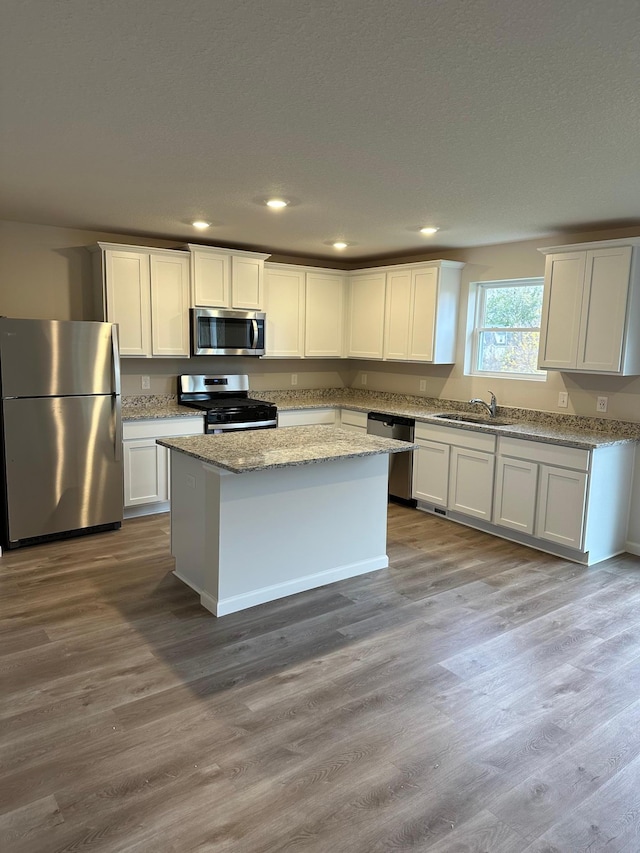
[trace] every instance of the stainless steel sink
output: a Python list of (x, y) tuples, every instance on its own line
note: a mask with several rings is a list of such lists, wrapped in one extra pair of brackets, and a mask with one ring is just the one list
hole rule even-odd
[(433, 416), (440, 419), (463, 423), (467, 423), (477, 425), (497, 427), (510, 425), (510, 421), (502, 420), (498, 418), (490, 418), (492, 419), (461, 413), (440, 413)]

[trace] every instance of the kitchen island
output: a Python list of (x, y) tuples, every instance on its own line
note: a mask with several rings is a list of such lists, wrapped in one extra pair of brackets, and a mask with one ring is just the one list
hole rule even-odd
[(324, 426), (249, 431), (158, 440), (171, 451), (171, 549), (176, 562), (174, 574), (198, 593), (203, 606), (218, 616), (388, 566), (386, 537), (388, 454), (411, 451), (416, 445)]

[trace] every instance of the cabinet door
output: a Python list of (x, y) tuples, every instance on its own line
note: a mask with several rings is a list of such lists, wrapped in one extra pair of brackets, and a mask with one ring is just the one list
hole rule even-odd
[(277, 270), (265, 269), (266, 357), (281, 357), (298, 358), (304, 356), (304, 319), (305, 297), (305, 274), (300, 271)]
[(227, 308), (231, 306), (230, 295), (230, 258), (229, 254), (205, 250), (197, 250), (191, 249), (191, 258), (192, 302), (193, 306)]
[(384, 359), (407, 360), (409, 353), (411, 300), (411, 272), (407, 270), (389, 272), (387, 275), (384, 344)]
[(345, 278), (340, 275), (334, 275), (308, 272), (306, 278), (305, 353), (306, 357), (343, 357), (344, 351)]
[(414, 452), (413, 461), (413, 499), (422, 500), (434, 505), (447, 507), (450, 457), (450, 446), (442, 443), (427, 441), (420, 441), (419, 446)]
[(152, 355), (170, 357), (174, 356), (189, 357), (189, 258), (185, 256), (154, 255), (150, 256), (151, 284)]
[(436, 309), (438, 293), (438, 279), (439, 271), (436, 267), (423, 270), (413, 270), (412, 275), (412, 296), (409, 359), (415, 361), (434, 361), (435, 328), (436, 324)]
[(324, 408), (322, 409), (294, 410), (278, 411), (277, 416), (278, 427), (303, 426), (325, 424), (336, 425), (337, 413), (336, 409), (330, 408)]
[(543, 304), (540, 337), (539, 368), (576, 369), (579, 338), (586, 256), (585, 251), (560, 254), (548, 255), (546, 261)]
[(383, 359), (384, 314), (385, 302), (386, 276), (384, 273), (370, 275), (356, 276), (349, 280), (348, 356), (356, 358)]
[(582, 304), (577, 368), (589, 371), (619, 372), (621, 368), (631, 262), (631, 246), (586, 251), (585, 281)]
[(105, 250), (105, 276), (107, 315), (107, 321), (119, 324), (119, 334), (120, 356), (151, 356), (150, 283), (149, 254), (111, 250)]
[(124, 503), (125, 507), (162, 502), (168, 500), (168, 450), (156, 444), (155, 438), (144, 438), (123, 441), (124, 485)]
[(541, 465), (538, 501), (538, 518), (536, 526), (536, 536), (568, 547), (582, 549), (587, 482), (587, 473)]
[(263, 285), (264, 267), (264, 260), (239, 256), (232, 256), (232, 263), (231, 302), (233, 308), (248, 310), (262, 310), (264, 303)]
[(453, 446), (451, 450), (451, 456), (448, 507), (460, 513), (491, 521), (492, 515), (493, 481), (495, 455), (479, 451), (471, 450)]
[(500, 456), (497, 461), (494, 507), (494, 523), (498, 525), (533, 535), (537, 494), (538, 466), (535, 462)]
[(363, 434), (367, 434), (367, 414), (364, 412), (348, 410), (343, 409), (340, 413), (340, 417), (339, 421), (341, 428), (356, 432)]

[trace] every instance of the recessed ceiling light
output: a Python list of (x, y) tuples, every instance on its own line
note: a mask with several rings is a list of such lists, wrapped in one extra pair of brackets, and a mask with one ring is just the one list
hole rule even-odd
[(197, 220), (192, 222), (192, 226), (200, 230), (204, 230), (210, 227), (211, 223), (208, 222), (203, 220)]
[(335, 249), (339, 250), (343, 250), (347, 248), (349, 244), (343, 241), (337, 241), (332, 244)]
[(288, 201), (281, 199), (269, 199), (266, 201), (266, 205), (273, 209), (282, 209), (288, 205)]
[(425, 227), (419, 230), (424, 235), (430, 236), (438, 232), (439, 228), (437, 227)]

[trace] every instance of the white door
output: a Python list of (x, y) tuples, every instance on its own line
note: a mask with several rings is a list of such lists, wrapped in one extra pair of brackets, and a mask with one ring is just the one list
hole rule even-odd
[(348, 356), (356, 358), (383, 359), (384, 318), (386, 279), (384, 272), (372, 275), (354, 276), (349, 280)]
[(573, 252), (546, 256), (546, 261), (543, 304), (540, 337), (539, 364), (540, 368), (575, 369), (577, 362), (581, 311), (586, 260), (586, 252)]
[(581, 322), (577, 364), (577, 368), (590, 371), (619, 372), (621, 368), (632, 250), (630, 246), (593, 250), (586, 253), (585, 285), (582, 303)]
[(442, 443), (426, 441), (421, 441), (418, 447), (413, 453), (413, 498), (427, 502), (434, 505), (447, 507), (450, 457), (450, 446)]
[(438, 293), (438, 283), (439, 269), (435, 267), (423, 270), (414, 270), (412, 274), (412, 300), (409, 357), (411, 361), (433, 361), (436, 326), (436, 312)]
[(583, 542), (583, 532), (587, 484), (587, 473), (541, 465), (538, 502), (538, 519), (536, 525), (536, 536), (568, 547), (581, 549)]
[(228, 254), (202, 249), (191, 249), (192, 302), (193, 306), (226, 308), (230, 307), (230, 258)]
[(411, 272), (406, 270), (387, 272), (384, 344), (384, 359), (407, 360), (409, 353), (409, 346), (411, 299)]
[(168, 500), (168, 453), (167, 449), (157, 444), (155, 438), (124, 440), (123, 445), (124, 481), (124, 503), (125, 507), (156, 503)]
[(107, 311), (107, 321), (119, 324), (119, 338), (120, 356), (151, 357), (150, 276), (148, 253), (140, 253), (111, 250), (105, 250), (105, 276)]
[(263, 285), (264, 263), (263, 259), (258, 259), (240, 256), (232, 256), (232, 279), (231, 288), (233, 308), (245, 310), (262, 310), (264, 304)]
[(449, 488), (449, 508), (463, 514), (491, 521), (492, 515), (493, 481), (495, 458), (493, 454), (453, 446), (451, 450), (450, 479)]
[(189, 258), (184, 255), (171, 256), (166, 254), (156, 255), (152, 254), (150, 258), (151, 282), (152, 354), (156, 356), (173, 357), (188, 357), (190, 353), (189, 344)]
[(341, 275), (336, 275), (308, 272), (306, 276), (305, 341), (305, 348), (304, 352), (307, 357), (343, 357), (344, 351), (345, 278)]
[(534, 462), (500, 456), (497, 460), (493, 520), (495, 524), (529, 534), (533, 535), (537, 494), (538, 465)]
[(293, 270), (277, 270), (265, 269), (266, 357), (281, 357), (298, 358), (304, 356), (304, 324), (305, 276), (304, 272)]

